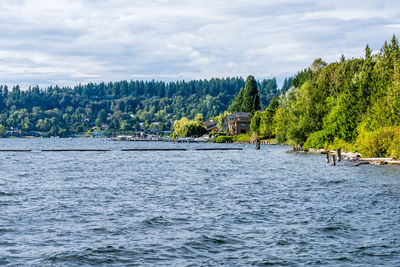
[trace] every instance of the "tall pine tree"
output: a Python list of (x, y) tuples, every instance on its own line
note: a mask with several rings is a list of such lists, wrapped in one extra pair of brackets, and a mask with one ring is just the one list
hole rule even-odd
[(253, 114), (257, 111), (260, 110), (260, 102), (258, 94), (257, 84), (256, 81), (253, 76), (248, 76), (246, 80), (244, 92), (243, 97), (242, 108), (241, 112), (249, 112)]
[(244, 95), (243, 88), (241, 88), (239, 92), (236, 96), (234, 100), (233, 100), (231, 105), (229, 106), (228, 111), (229, 112), (240, 112), (242, 108), (243, 98), (243, 93)]

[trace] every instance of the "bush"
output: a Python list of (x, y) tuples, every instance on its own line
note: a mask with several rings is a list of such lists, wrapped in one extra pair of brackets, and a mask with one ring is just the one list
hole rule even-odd
[(360, 130), (359, 137), (357, 138), (356, 145), (358, 150), (362, 155), (364, 157), (389, 157), (400, 158), (400, 127), (398, 126), (396, 127), (384, 127), (372, 132), (366, 131), (363, 126)]
[(342, 149), (342, 151), (352, 152), (356, 152), (356, 150), (354, 144), (349, 143), (345, 141), (342, 139), (335, 138), (334, 143), (329, 145), (327, 148), (327, 149), (332, 150), (336, 150), (340, 148)]
[(306, 150), (311, 148), (318, 149), (324, 148), (326, 139), (325, 135), (323, 131), (319, 131), (311, 134), (307, 139), (302, 148)]
[(174, 125), (173, 126), (174, 130), (173, 134), (173, 138), (186, 137), (198, 137), (206, 133), (208, 131), (205, 127), (201, 122), (197, 121), (191, 121), (184, 117), (180, 120), (175, 121)]
[(234, 141), (234, 136), (218, 136), (215, 140), (216, 143), (229, 143)]
[(234, 136), (234, 141), (249, 141), (251, 140), (251, 136), (247, 134), (242, 134)]

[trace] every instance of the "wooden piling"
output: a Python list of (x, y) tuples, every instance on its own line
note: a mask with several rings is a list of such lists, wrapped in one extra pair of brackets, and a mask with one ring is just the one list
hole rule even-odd
[(332, 157), (332, 165), (335, 166), (336, 164), (336, 155), (333, 154)]
[(336, 153), (337, 157), (337, 161), (340, 162), (341, 160), (341, 148), (337, 149)]
[(260, 150), (260, 139), (258, 138), (257, 137), (255, 149), (258, 150)]
[(329, 157), (329, 153), (326, 153), (326, 155), (325, 159), (327, 164), (330, 162)]

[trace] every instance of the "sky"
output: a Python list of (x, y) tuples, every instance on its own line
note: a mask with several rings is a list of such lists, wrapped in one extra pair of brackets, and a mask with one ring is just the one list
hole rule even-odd
[(132, 0), (0, 0), (0, 84), (14, 85), (18, 84), (23, 88), (36, 85), (44, 87), (50, 85), (72, 86), (80, 83), (127, 80), (175, 80), (208, 79), (214, 77), (230, 77), (254, 75), (258, 79), (277, 77), (279, 82), (307, 67), (318, 57), (329, 63), (339, 60), (342, 53), (347, 58), (362, 57), (367, 43), (377, 53), (385, 41), (400, 33), (400, 0), (353, 1), (269, 0), (195, 0), (191, 1), (173, 0), (140, 1)]

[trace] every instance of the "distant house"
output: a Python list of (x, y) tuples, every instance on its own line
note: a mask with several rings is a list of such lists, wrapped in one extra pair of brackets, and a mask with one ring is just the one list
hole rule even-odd
[(221, 130), (229, 133), (233, 135), (245, 134), (249, 132), (250, 128), (251, 120), (252, 118), (249, 112), (236, 112), (229, 115), (224, 119), (224, 125)]
[(208, 121), (204, 123), (204, 124), (206, 128), (208, 133), (217, 132), (218, 130), (218, 126), (217, 124), (219, 123), (212, 121)]

